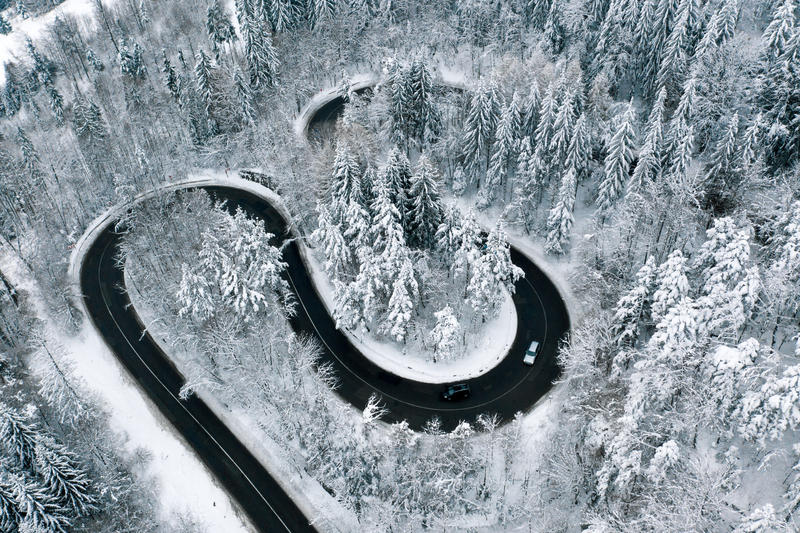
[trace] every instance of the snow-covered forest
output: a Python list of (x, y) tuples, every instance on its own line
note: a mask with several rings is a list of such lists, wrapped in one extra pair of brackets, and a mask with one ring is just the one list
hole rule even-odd
[[(132, 445), (135, 420), (121, 429), (110, 397), (80, 363), (99, 348), (70, 270), (73, 252), (96, 218), (150, 190), (203, 174), (227, 181), (238, 175), (271, 189), (291, 220), (291, 239), (302, 243), (330, 286), (337, 329), (436, 363), (455, 363), (476, 340), (491, 334), (492, 322), (524, 274), (511, 260), (511, 244), (530, 253), (564, 290), (572, 324), (557, 354), (561, 378), (537, 405), (507, 420), (490, 411), (445, 428), (435, 416), (419, 430), (388, 415), (380, 393), (356, 410), (338, 394), (339, 375), (320, 358), (324, 340), (294, 333), (289, 320), (303, 310), (286, 278), (285, 250), (258, 219), (199, 190), (160, 193), (117, 213), (127, 291), (144, 325), (187, 379), (180, 395), (214, 398), (271, 451), (278, 469), (321, 489), (308, 498), (320, 508), (319, 531), (791, 532), (800, 530), (800, 4), (794, 0), (188, 0), (0, 0), (0, 316), (0, 533), (214, 531), (198, 505), (166, 510), (160, 492), (173, 471), (152, 482), (160, 444)], [(322, 90), (342, 106), (319, 118), (303, 114)]]

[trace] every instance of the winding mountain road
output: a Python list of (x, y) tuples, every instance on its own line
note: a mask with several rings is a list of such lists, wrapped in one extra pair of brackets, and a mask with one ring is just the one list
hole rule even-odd
[[(284, 244), (284, 259), (288, 265), (286, 276), (298, 299), (298, 311), (291, 321), (292, 329), (318, 337), (322, 345), (323, 360), (333, 366), (340, 384), (337, 394), (361, 410), (374, 392), (380, 395), (389, 411), (388, 420), (406, 420), (414, 428), (420, 428), (433, 416), (439, 417), (445, 430), (482, 413), (496, 413), (508, 421), (516, 412), (528, 410), (548, 390), (559, 373), (556, 357), (557, 346), (570, 326), (567, 310), (555, 286), (534, 263), (513, 247), (512, 259), (526, 274), (517, 284), (513, 298), (518, 318), (516, 335), (508, 355), (492, 370), (469, 381), (473, 392), (469, 399), (452, 404), (440, 400), (441, 385), (413, 381), (389, 374), (362, 355), (336, 326), (317, 293), (302, 259), (297, 241), (289, 238), (287, 222), (267, 200), (251, 192), (233, 187), (202, 186), (218, 200), (226, 200), (229, 209), (237, 207), (264, 221), (266, 230), (276, 235), (276, 245)], [(110, 221), (90, 246), (80, 270), (81, 287), (89, 315), (114, 353), (165, 416), (171, 422), (262, 531), (314, 531), (300, 510), (246, 448), (198, 397), (181, 400), (178, 394), (184, 379), (144, 327), (124, 289), (124, 273), (117, 259), (120, 237)], [(522, 364), (523, 353), (533, 339), (541, 342), (540, 354), (532, 368)]]
[[(237, 187), (219, 185), (186, 188), (203, 188), (218, 200), (225, 200), (229, 209), (239, 208), (264, 222), (266, 230), (276, 235), (274, 245), (284, 245), (283, 257), (288, 266), (285, 276), (296, 294), (299, 305), (291, 324), (294, 331), (315, 336), (322, 344), (322, 360), (331, 364), (339, 381), (338, 394), (357, 408), (362, 410), (372, 393), (378, 393), (389, 412), (386, 419), (390, 421), (406, 420), (412, 428), (419, 429), (434, 416), (439, 418), (444, 429), (450, 429), (463, 420), (471, 421), (481, 413), (496, 413), (506, 422), (517, 412), (529, 410), (550, 388), (560, 371), (556, 358), (558, 346), (570, 327), (567, 308), (554, 284), (531, 260), (513, 246), (511, 252), (512, 261), (524, 271), (524, 277), (517, 282), (513, 299), (518, 319), (516, 334), (507, 356), (489, 372), (468, 381), (472, 391), (470, 398), (456, 403), (447, 403), (439, 398), (444, 386), (405, 379), (383, 370), (358, 351), (335, 325), (315, 288), (302, 257), (297, 240), (291, 238), (287, 222), (275, 207), (260, 195)], [(298, 531), (317, 531), (278, 483), (203, 401), (194, 396), (182, 401), (178, 395), (184, 379), (145, 328), (125, 291), (123, 266), (117, 260), (120, 238), (111, 219), (93, 238), (80, 266), (80, 285), (88, 314), (109, 347), (162, 413), (169, 420), (260, 530), (265, 532)], [(541, 343), (539, 354), (534, 366), (524, 366), (522, 361), (525, 350), (534, 339)], [(332, 116), (336, 111), (328, 108), (325, 113)]]

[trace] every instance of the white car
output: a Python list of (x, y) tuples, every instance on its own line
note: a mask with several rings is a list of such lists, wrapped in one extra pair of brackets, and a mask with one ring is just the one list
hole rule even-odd
[(528, 349), (526, 350), (525, 355), (523, 359), (523, 364), (530, 366), (534, 364), (538, 352), (539, 346), (539, 341), (533, 341), (530, 345)]

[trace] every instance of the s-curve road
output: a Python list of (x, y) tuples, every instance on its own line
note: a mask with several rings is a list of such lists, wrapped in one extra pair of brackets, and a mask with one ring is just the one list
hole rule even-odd
[[(483, 413), (497, 413), (507, 422), (516, 412), (527, 410), (548, 391), (560, 372), (555, 358), (559, 343), (569, 329), (569, 315), (557, 289), (545, 274), (523, 254), (512, 248), (511, 258), (526, 274), (517, 284), (513, 298), (518, 319), (516, 335), (508, 355), (491, 371), (468, 381), (473, 394), (467, 399), (453, 404), (441, 400), (442, 385), (419, 382), (392, 375), (374, 364), (357, 350), (336, 326), (317, 293), (301, 257), (297, 241), (290, 238), (286, 221), (268, 201), (253, 193), (230, 186), (203, 186), (205, 190), (232, 210), (237, 207), (264, 221), (266, 230), (276, 235), (274, 245), (284, 245), (283, 257), (288, 266), (285, 275), (297, 296), (298, 306), (290, 325), (296, 332), (310, 334), (318, 339), (322, 348), (322, 360), (332, 365), (339, 381), (338, 395), (361, 410), (372, 394), (377, 393), (389, 410), (388, 421), (406, 420), (411, 427), (419, 429), (434, 416), (439, 418), (445, 430)], [(262, 531), (314, 531), (308, 521), (278, 484), (205, 404), (195, 397), (180, 401), (178, 393), (184, 380), (149, 334), (142, 335), (144, 328), (124, 289), (123, 267), (115, 260), (119, 247), (119, 237), (111, 222), (91, 245), (81, 269), (81, 286), (91, 318), (117, 357), (161, 411), (183, 436)], [(534, 339), (541, 343), (539, 354), (533, 367), (522, 365), (523, 353)]]

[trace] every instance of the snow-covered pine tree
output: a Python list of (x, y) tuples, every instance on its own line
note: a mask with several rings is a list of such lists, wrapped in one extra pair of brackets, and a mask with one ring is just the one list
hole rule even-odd
[(370, 232), (370, 215), (363, 206), (358, 203), (351, 201), (348, 205), (345, 214), (345, 219), (347, 224), (343, 234), (348, 244), (352, 256), (361, 262), (366, 251), (371, 251)]
[(337, 305), (334, 315), (338, 327), (352, 328), (358, 325), (373, 321), (386, 307), (387, 292), (392, 287), (386, 285), (386, 273), (382, 269), (375, 254), (367, 249), (362, 254), (360, 261), (359, 271), (354, 281), (348, 285), (337, 285)]
[(75, 132), (79, 137), (85, 138), (92, 142), (98, 143), (105, 139), (107, 134), (104, 122), (99, 107), (92, 101), (79, 96), (74, 99), (73, 108), (73, 124)]
[(572, 89), (568, 88), (565, 92), (562, 102), (553, 124), (553, 134), (549, 144), (549, 148), (554, 164), (554, 168), (561, 169), (566, 169), (565, 162), (568, 146), (571, 139), (576, 118), (574, 106), (575, 95)]
[(545, 249), (547, 253), (558, 255), (565, 253), (565, 247), (569, 240), (574, 221), (573, 214), (577, 184), (576, 171), (573, 165), (564, 171), (555, 204), (550, 211), (547, 221), (548, 234)]
[(425, 145), (436, 138), (441, 130), (442, 125), (440, 115), (433, 99), (434, 87), (431, 74), (427, 66), (420, 56), (413, 59), (408, 71), (409, 97), (412, 114), (412, 126), (415, 137)]
[(564, 47), (565, 31), (561, 19), (560, 10), (558, 2), (552, 1), (550, 7), (542, 34), (543, 39), (550, 53), (555, 56), (561, 53)]
[(333, 222), (340, 225), (343, 221), (344, 211), (351, 201), (361, 204), (363, 200), (361, 185), (362, 175), (360, 165), (346, 144), (340, 142), (337, 143), (330, 184), (331, 204), (331, 213)]
[(515, 92), (514, 97), (504, 109), (498, 122), (494, 141), (491, 151), (491, 158), (484, 186), (481, 190), (479, 203), (487, 207), (499, 192), (507, 187), (509, 175), (513, 170), (516, 159), (516, 148), (521, 136), (519, 118), (520, 120), (520, 111), (518, 105), (518, 99)]
[(589, 168), (589, 162), (591, 155), (591, 139), (588, 126), (588, 121), (585, 113), (581, 113), (573, 128), (572, 137), (568, 146), (566, 155), (565, 168), (574, 168), (577, 180), (579, 182), (586, 178)]
[(637, 340), (640, 328), (640, 322), (643, 317), (645, 307), (653, 292), (653, 286), (655, 279), (656, 271), (654, 259), (651, 255), (637, 273), (635, 283), (617, 302), (612, 323), (612, 335), (617, 346), (621, 348), (634, 346)]
[(633, 23), (631, 37), (632, 41), (632, 45), (631, 49), (634, 55), (632, 59), (632, 65), (640, 74), (646, 66), (649, 58), (648, 52), (652, 44), (650, 40), (655, 23), (655, 19), (658, 0), (642, 0), (638, 16)]
[(12, 29), (11, 25), (7, 22), (5, 18), (0, 13), (0, 34), (6, 35), (10, 33), (11, 33)]
[(682, 299), (688, 296), (690, 288), (687, 274), (687, 261), (681, 250), (674, 250), (668, 257), (666, 261), (659, 266), (656, 278), (656, 289), (653, 295), (652, 314), (654, 322), (659, 322), (669, 308), (675, 305)]
[(677, 15), (677, 19), (665, 44), (656, 78), (656, 86), (666, 88), (668, 93), (675, 94), (681, 86), (686, 71), (688, 58), (687, 53), (688, 42), (690, 38), (689, 31), (689, 19), (690, 11), (686, 5), (684, 1)]
[(681, 140), (682, 136), (689, 125), (693, 125), (692, 117), (694, 113), (698, 79), (693, 75), (689, 75), (684, 84), (682, 94), (677, 106), (669, 122), (668, 143), (669, 147), (667, 150), (668, 154), (674, 151), (676, 146)]
[(536, 209), (540, 202), (545, 183), (546, 170), (538, 149), (527, 157), (523, 157), (525, 150), (521, 151), (519, 158), (520, 166), (515, 178), (516, 184), (516, 198), (509, 209), (510, 216), (517, 222), (523, 224), (527, 232), (531, 231), (531, 226), (535, 219)]
[(694, 130), (692, 125), (685, 125), (680, 129), (673, 132), (675, 142), (671, 153), (666, 154), (670, 158), (668, 167), (669, 185), (673, 191), (683, 195), (687, 191), (682, 186), (685, 182), (686, 173), (692, 159), (694, 148)]
[(36, 448), (37, 469), (44, 489), (67, 514), (72, 517), (85, 517), (94, 513), (99, 509), (98, 502), (89, 479), (85, 471), (81, 468), (75, 455), (68, 451), (63, 445), (50, 441), (45, 444), (40, 442)]
[(472, 95), (464, 123), (464, 136), (462, 144), (462, 153), (465, 169), (470, 176), (473, 182), (480, 184), (480, 172), (488, 166), (491, 148), (494, 138), (498, 117), (499, 107), (498, 98), (495, 86), (482, 84), (476, 89)]
[(457, 208), (447, 205), (443, 209), (441, 221), (435, 233), (436, 248), (439, 255), (448, 265), (452, 263), (453, 258), (461, 243), (460, 220), (460, 213)]
[(503, 290), (513, 294), (514, 290), (514, 285), (523, 275), (523, 271), (511, 261), (509, 244), (500, 220), (489, 234), (485, 248), (475, 263), (467, 290), (468, 299), (475, 312), (484, 320), (496, 311), (504, 296)]
[(391, 128), (393, 132), (393, 140), (399, 143), (404, 143), (413, 134), (415, 125), (413, 103), (413, 90), (409, 69), (405, 67), (395, 58), (391, 58), (385, 62), (386, 84), (389, 95), (389, 112), (391, 120)]
[(236, 38), (235, 30), (226, 9), (221, 6), (218, 0), (213, 0), (207, 9), (206, 24), (206, 28), (214, 50), (217, 54), (219, 46), (234, 41)]
[(658, 180), (661, 172), (661, 167), (663, 143), (663, 135), (666, 95), (666, 89), (662, 87), (659, 91), (648, 118), (647, 129), (644, 141), (640, 150), (638, 161), (627, 187), (627, 194), (641, 194), (644, 185)]
[(336, 0), (311, 0), (311, 4), (313, 5), (314, 21), (315, 26), (322, 22), (333, 19), (336, 13)]
[(528, 94), (524, 99), (521, 106), (521, 136), (526, 137), (532, 137), (535, 133), (538, 122), (540, 105), (541, 105), (541, 97), (538, 82), (534, 79), (529, 90)]
[(551, 82), (542, 100), (540, 109), (538, 114), (539, 118), (534, 134), (535, 146), (535, 151), (539, 156), (542, 161), (548, 161), (549, 148), (554, 131), (554, 126), (556, 115), (556, 107), (557, 103), (554, 95), (555, 87), (555, 82)]
[(362, 175), (361, 183), (362, 199), (361, 206), (365, 209), (367, 213), (371, 214), (371, 206), (375, 199), (374, 187), (378, 180), (378, 171), (371, 163), (367, 163), (367, 166)]
[(405, 342), (409, 327), (419, 295), (418, 284), (414, 276), (413, 264), (407, 254), (401, 263), (399, 272), (392, 286), (392, 293), (389, 300), (385, 319), (382, 325), (382, 331), (398, 342)]
[(162, 69), (161, 69), (165, 86), (170, 94), (176, 102), (179, 102), (181, 97), (180, 90), (180, 84), (176, 73), (166, 53), (166, 50), (162, 50)]
[(771, 22), (764, 31), (762, 38), (765, 54), (775, 57), (779, 57), (785, 49), (787, 44), (791, 37), (797, 30), (795, 27), (795, 15), (797, 11), (797, 5), (795, 0), (781, 0), (775, 3), (774, 14)]
[(15, 6), (18, 16), (23, 19), (27, 19), (29, 17), (28, 10), (26, 6), (26, 0), (16, 0)]
[(217, 306), (212, 294), (212, 284), (203, 273), (185, 263), (181, 265), (182, 271), (182, 275), (176, 295), (176, 299), (180, 306), (179, 313), (180, 317), (189, 316), (199, 322), (205, 321), (214, 315)]
[(233, 83), (236, 93), (239, 111), (246, 124), (255, 124), (256, 117), (255, 100), (253, 93), (249, 84), (245, 79), (240, 69), (237, 66), (234, 71)]
[(443, 309), (435, 313), (436, 323), (431, 333), (431, 338), (434, 348), (434, 363), (438, 355), (438, 360), (446, 361), (452, 359), (458, 344), (458, 340), (460, 329), (459, 323), (450, 306), (445, 306)]
[(146, 67), (143, 58), (143, 53), (141, 48), (138, 43), (134, 42), (132, 44), (127, 40), (121, 39), (119, 44), (118, 61), (120, 65), (120, 70), (123, 76), (135, 81), (140, 81), (145, 79), (147, 75)]
[(761, 144), (761, 131), (763, 127), (762, 116), (759, 112), (745, 131), (739, 157), (739, 161), (743, 169), (750, 169), (755, 162), (762, 153), (763, 147)]
[(540, 30), (544, 28), (553, 0), (528, 0), (526, 3), (526, 11), (528, 19), (533, 27)]
[(318, 203), (317, 207), (318, 213), (318, 227), (312, 235), (312, 240), (320, 243), (325, 253), (325, 269), (331, 279), (336, 280), (344, 279), (349, 272), (352, 261), (351, 251), (342, 233), (340, 224), (333, 221), (326, 207)]
[(72, 527), (72, 522), (66, 514), (66, 510), (59, 505), (53, 497), (48, 494), (47, 490), (35, 480), (21, 476), (13, 478), (15, 497), (22, 519), (20, 523), (20, 531), (26, 531), (53, 533), (67, 533), (67, 528)]
[(376, 269), (380, 272), (379, 276), (382, 286), (391, 288), (400, 271), (403, 263), (408, 254), (401, 216), (397, 206), (391, 200), (388, 184), (385, 178), (379, 181), (377, 196), (373, 210), (375, 214), (372, 223), (371, 233), (372, 239), (372, 248)]
[(216, 107), (219, 96), (215, 87), (214, 79), (215, 75), (211, 61), (204, 50), (200, 49), (196, 56), (196, 62), (194, 70), (196, 87), (197, 92), (203, 105), (208, 130), (212, 136), (219, 131), (217, 122), (215, 119), (216, 111)]
[(624, 189), (629, 177), (629, 170), (633, 155), (635, 139), (634, 123), (635, 119), (635, 111), (631, 101), (627, 106), (619, 126), (616, 132), (610, 141), (604, 167), (604, 177), (600, 184), (598, 194), (597, 203), (599, 211), (605, 214), (609, 213), (611, 208)]
[(245, 52), (251, 87), (257, 91), (267, 88), (275, 83), (280, 62), (272, 42), (272, 38), (267, 27), (267, 21), (260, 18), (251, 17), (245, 18), (242, 28), (245, 44)]
[(7, 405), (0, 403), (0, 445), (8, 452), (8, 456), (14, 459), (17, 465), (22, 469), (33, 472), (35, 467), (35, 450), (38, 437), (38, 429), (29, 421), (28, 417), (21, 414), (15, 409)]
[(740, 12), (739, 0), (724, 0), (721, 8), (719, 12), (717, 27), (717, 41), (721, 44), (731, 39), (734, 35)]
[(275, 32), (283, 32), (290, 28), (294, 24), (296, 13), (291, 0), (271, 0), (270, 5), (270, 17)]
[(796, 431), (800, 426), (800, 410), (797, 392), (800, 388), (800, 363), (786, 368), (780, 373), (769, 373), (760, 388), (748, 391), (744, 394), (738, 414), (740, 422), (739, 432), (743, 438), (749, 441), (763, 443), (767, 440), (774, 440), (781, 439), (787, 431)]
[(751, 230), (748, 225), (737, 225), (729, 216), (714, 221), (714, 226), (706, 231), (707, 239), (697, 252), (694, 259), (702, 285), (697, 303), (703, 329), (715, 335), (730, 338), (738, 335), (755, 303), (760, 291), (760, 278), (757, 267), (752, 264), (749, 241)]
[(252, 16), (252, 12), (250, 8), (250, 0), (234, 0), (234, 12), (238, 23), (240, 27), (243, 27), (247, 18)]
[(21, 127), (17, 127), (16, 139), (22, 155), (22, 165), (27, 175), (31, 182), (31, 187), (38, 187), (42, 185), (42, 178), (40, 166), (40, 158), (36, 149)]
[(199, 254), (200, 264), (189, 268), (193, 271), (199, 269), (199, 276), (205, 278), (208, 287), (214, 287), (222, 304), (246, 323), (253, 315), (264, 312), (273, 313), (278, 309), (289, 316), (294, 310), (294, 301), (287, 282), (281, 275), (286, 266), (281, 257), (281, 250), (269, 243), (274, 236), (264, 230), (264, 226), (238, 209), (232, 216), (225, 214), (219, 226), (202, 233), (202, 246)]
[(14, 489), (14, 487), (4, 468), (0, 470), (0, 531), (5, 532), (17, 531), (19, 524), (22, 519), (19, 510)]
[(49, 98), (50, 108), (56, 120), (57, 125), (63, 125), (64, 121), (63, 97), (49, 78), (46, 79), (50, 82), (45, 85), (47, 94)]
[(794, 201), (777, 218), (774, 231), (769, 242), (773, 259), (771, 270), (782, 277), (794, 282), (800, 281), (800, 201)]
[(657, 86), (656, 81), (664, 48), (672, 27), (674, 17), (679, 6), (675, 0), (658, 0), (653, 19), (647, 36), (642, 35), (641, 38), (648, 44), (641, 49), (648, 51), (646, 59), (643, 63), (644, 71), (644, 86), (649, 94), (652, 94)]
[(426, 156), (422, 155), (419, 159), (415, 172), (411, 175), (409, 198), (412, 210), (408, 213), (409, 219), (408, 242), (409, 246), (427, 249), (432, 249), (435, 242), (436, 232), (442, 218), (442, 207), (438, 187), (439, 176), (435, 167)]
[(738, 183), (735, 177), (736, 172), (735, 161), (739, 148), (738, 136), (739, 126), (739, 118), (738, 113), (734, 113), (730, 118), (721, 138), (717, 142), (712, 154), (710, 164), (707, 169), (705, 178), (707, 195), (716, 203), (725, 204), (725, 199), (731, 197)]
[[(386, 188), (389, 201), (394, 205), (398, 212), (399, 220), (404, 231), (408, 229), (409, 217), (408, 215), (411, 207), (411, 200), (409, 197), (411, 178), (412, 174), (410, 163), (404, 152), (397, 147), (393, 147), (388, 154), (386, 162), (380, 172), (380, 180)], [(377, 213), (373, 205), (373, 213)]]
[(450, 270), (451, 274), (455, 279), (459, 279), (463, 282), (465, 298), (467, 294), (467, 286), (471, 278), (472, 266), (480, 256), (481, 231), (475, 219), (475, 215), (472, 211), (468, 211), (461, 219), (458, 232), (458, 244), (454, 254), (450, 263)]

